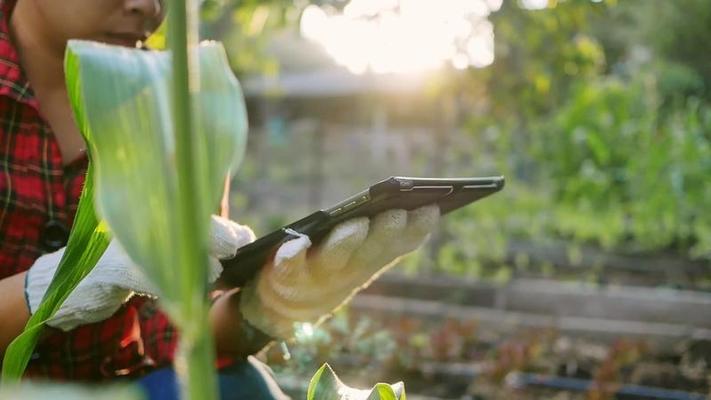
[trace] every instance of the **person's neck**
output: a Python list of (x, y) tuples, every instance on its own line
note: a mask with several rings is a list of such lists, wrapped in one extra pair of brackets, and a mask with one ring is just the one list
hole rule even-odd
[(36, 10), (34, 2), (27, 0), (19, 0), (10, 19), (10, 31), (16, 48), (18, 52), (22, 68), (33, 90), (40, 109), (40, 113), (52, 129), (65, 165), (82, 156), (86, 145), (74, 121), (72, 111), (70, 106), (64, 77), (63, 56), (65, 43), (58, 43), (58, 38), (47, 31), (44, 22), (39, 20), (40, 10)]
[(34, 90), (45, 92), (65, 91), (63, 64), (63, 51), (52, 41), (51, 36), (42, 30), (44, 24), (36, 19), (40, 12), (33, 9), (34, 3), (27, 1), (18, 1), (11, 16), (9, 24), (11, 34), (19, 55), (23, 69)]

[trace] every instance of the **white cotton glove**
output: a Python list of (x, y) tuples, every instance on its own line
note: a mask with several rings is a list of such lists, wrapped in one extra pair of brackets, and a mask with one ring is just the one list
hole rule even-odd
[[(67, 331), (81, 325), (101, 321), (111, 316), (134, 294), (154, 296), (159, 292), (131, 260), (117, 240), (112, 240), (106, 250), (90, 273), (83, 279), (65, 301), (57, 312), (47, 323), (51, 326)], [(255, 236), (250, 228), (221, 217), (213, 216), (211, 222), (209, 248), (210, 261), (209, 268), (209, 282), (214, 282), (223, 271), (219, 259), (234, 257), (237, 249), (255, 240)], [(28, 271), (26, 277), (25, 292), (31, 314), (36, 311), (56, 271), (65, 249), (65, 247), (55, 252), (41, 256)]]
[(358, 291), (366, 286), (389, 266), (395, 264), (399, 257), (418, 248), (437, 225), (440, 214), (438, 206), (430, 205), (409, 212), (401, 209), (388, 210), (370, 219), (365, 217), (348, 220), (335, 227), (318, 247), (309, 251), (311, 244), (309, 237), (304, 235), (286, 242), (279, 247), (273, 260), (263, 268), (257, 278), (249, 283), (242, 290), (240, 306), (242, 314), (253, 326), (275, 338), (286, 338), (292, 334), (294, 322), (316, 322), (352, 297)]

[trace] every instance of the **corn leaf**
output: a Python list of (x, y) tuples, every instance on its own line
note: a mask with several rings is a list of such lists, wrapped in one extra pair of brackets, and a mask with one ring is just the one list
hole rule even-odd
[[(96, 198), (99, 214), (106, 219), (113, 233), (136, 263), (146, 268), (145, 272), (158, 287), (161, 301), (175, 320), (183, 319), (176, 307), (188, 296), (195, 296), (194, 292), (186, 293), (184, 284), (204, 282), (205, 266), (188, 266), (183, 270), (176, 245), (179, 231), (177, 197), (178, 183), (175, 139), (170, 104), (170, 56), (168, 52), (151, 52), (117, 47), (82, 41), (70, 41), (67, 55), (67, 75), (71, 100), (89, 143), (96, 175)], [(198, 180), (193, 190), (200, 195), (199, 209), (192, 211), (202, 216), (206, 226), (211, 211), (216, 209), (222, 194), (223, 182), (230, 169), (241, 160), (246, 142), (246, 112), (240, 86), (229, 69), (222, 45), (209, 43), (199, 47), (200, 74), (199, 87), (195, 94), (196, 141), (194, 150)], [(205, 232), (194, 232), (195, 245), (206, 247)], [(197, 296), (202, 296), (205, 290), (197, 290)]]
[(8, 347), (3, 360), (2, 383), (15, 382), (20, 379), (27, 365), (45, 322), (55, 313), (74, 288), (91, 270), (105, 250), (110, 240), (109, 232), (104, 224), (99, 223), (92, 204), (93, 198), (93, 171), (90, 165), (86, 178), (86, 182), (81, 194), (79, 206), (69, 238), (67, 248), (61, 260), (55, 276), (48, 289), (40, 306), (28, 321), (24, 330)]
[(373, 388), (369, 394), (366, 400), (407, 400), (404, 392), (404, 386), (402, 383), (398, 383), (391, 385), (383, 383), (377, 383)]
[(335, 373), (331, 368), (329, 364), (326, 363), (315, 373), (310, 382), (307, 392), (307, 400), (320, 400), (333, 399), (334, 394), (338, 394), (340, 387), (344, 385), (338, 378)]
[(403, 383), (399, 382), (391, 385), (383, 383), (378, 383), (370, 390), (363, 390), (352, 388), (344, 384), (338, 377), (329, 365), (326, 363), (315, 373), (310, 382), (307, 392), (307, 400), (406, 400), (406, 396)]
[[(246, 141), (247, 117), (241, 89), (227, 62), (224, 50), (218, 43), (207, 43), (189, 51), (165, 52), (150, 52), (71, 40), (67, 48), (66, 67), (70, 100), (87, 139), (96, 173), (96, 208), (125, 250), (156, 286), (161, 306), (181, 330), (178, 359), (185, 398), (213, 398), (216, 389), (213, 348), (207, 320), (207, 231), (210, 213), (216, 210), (222, 195), (224, 179), (243, 156)], [(198, 64), (193, 71), (195, 80), (186, 79), (189, 70), (178, 58), (188, 64), (186, 55), (194, 53)], [(183, 94), (177, 81), (182, 81), (191, 92)]]
[(197, 17), (194, 0), (178, 1), (169, 16), (175, 29), (169, 30), (170, 52), (149, 52), (81, 41), (69, 41), (66, 52), (65, 66), (69, 96), (77, 122), (87, 142), (92, 162), (66, 252), (41, 306), (28, 323), (25, 331), (7, 348), (2, 381), (19, 380), (39, 336), (43, 323), (55, 312), (81, 279), (89, 272), (105, 249), (110, 239), (106, 226), (98, 220), (94, 205), (128, 253), (157, 287), (162, 306), (181, 330), (178, 360), (184, 394), (189, 398), (215, 398), (215, 386), (212, 347), (207, 321), (207, 230), (209, 214), (219, 202), (224, 178), (243, 156), (246, 140), (247, 118), (242, 92), (227, 63), (224, 48), (213, 43), (196, 48)]

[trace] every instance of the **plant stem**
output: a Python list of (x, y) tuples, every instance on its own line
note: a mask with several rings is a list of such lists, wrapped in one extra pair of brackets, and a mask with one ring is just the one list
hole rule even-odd
[(204, 240), (193, 239), (206, 237), (206, 226), (201, 220), (204, 208), (195, 190), (198, 186), (195, 175), (198, 167), (195, 154), (192, 93), (197, 86), (196, 48), (197, 44), (197, 8), (194, 0), (175, 0), (169, 13), (168, 30), (169, 47), (172, 55), (172, 79), (173, 125), (175, 132), (178, 197), (178, 219), (180, 228), (176, 248), (179, 253), (180, 289), (180, 313), (177, 323), (181, 329), (180, 358), (176, 370), (181, 381), (182, 397), (188, 399), (215, 399), (217, 392), (214, 365), (214, 352), (205, 315), (206, 303), (207, 275), (204, 269), (208, 266), (207, 245)]
[[(208, 330), (204, 329), (199, 331), (198, 336), (191, 337), (185, 336), (181, 336), (175, 360), (175, 368), (176, 372), (180, 378), (181, 392), (181, 397), (189, 399), (216, 399), (217, 397), (213, 351), (214, 347), (211, 334)], [(208, 320), (205, 318), (201, 322), (206, 325)]]

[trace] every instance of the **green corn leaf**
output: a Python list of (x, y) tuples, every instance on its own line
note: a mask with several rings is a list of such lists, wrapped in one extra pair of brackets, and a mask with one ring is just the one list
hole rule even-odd
[(374, 387), (369, 394), (366, 400), (406, 400), (406, 397), (404, 393), (404, 386), (400, 383), (392, 385), (387, 384), (383, 383), (377, 383)]
[(48, 289), (40, 306), (28, 321), (24, 330), (8, 347), (3, 360), (2, 383), (15, 382), (21, 378), (46, 320), (53, 315), (76, 286), (91, 270), (105, 250), (110, 240), (110, 236), (105, 224), (99, 223), (92, 204), (93, 198), (93, 170), (90, 165), (87, 173), (86, 182), (79, 201), (79, 206), (69, 238), (67, 248), (61, 260), (56, 274)]
[[(168, 52), (152, 52), (121, 48), (82, 41), (70, 41), (67, 54), (67, 76), (71, 101), (88, 140), (96, 173), (96, 198), (99, 214), (106, 219), (112, 231), (135, 262), (145, 268), (145, 272), (158, 287), (162, 303), (176, 322), (183, 319), (178, 306), (187, 296), (202, 296), (204, 289), (186, 293), (185, 283), (205, 284), (205, 266), (182, 266), (177, 245), (179, 236), (178, 181), (175, 137), (170, 105), (170, 57)], [(192, 189), (201, 198), (193, 212), (204, 217), (203, 232), (194, 232), (195, 246), (206, 246), (207, 219), (221, 199), (224, 178), (241, 159), (246, 143), (246, 112), (240, 86), (229, 69), (222, 45), (210, 43), (199, 47), (200, 76), (199, 87), (193, 95), (196, 131), (193, 151), (197, 162), (193, 166), (199, 178)]]
[(332, 396), (339, 394), (339, 389), (344, 385), (338, 378), (335, 373), (331, 368), (329, 364), (326, 363), (315, 373), (310, 382), (307, 392), (307, 400), (324, 400), (338, 398)]
[[(91, 163), (67, 249), (42, 305), (31, 318), (24, 333), (13, 342), (6, 353), (3, 381), (17, 380), (22, 374), (43, 325), (98, 260), (110, 240), (107, 224), (131, 257), (157, 286), (162, 307), (181, 330), (178, 360), (184, 394), (188, 398), (215, 398), (214, 354), (207, 322), (207, 234), (209, 214), (217, 208), (224, 180), (231, 168), (237, 165), (244, 153), (247, 126), (246, 109), (239, 84), (231, 72), (223, 48), (213, 43), (198, 47), (194, 45), (196, 24), (195, 1), (185, 0), (177, 3), (170, 15), (174, 30), (169, 30), (171, 52), (149, 52), (81, 41), (70, 41), (67, 47), (65, 65), (68, 92), (77, 122), (88, 144)], [(100, 223), (93, 205), (106, 223)]]
[(342, 382), (331, 368), (327, 362), (315, 373), (311, 380), (307, 392), (307, 400), (406, 400), (403, 382), (401, 382), (391, 385), (383, 383), (378, 383), (370, 390), (360, 390), (349, 387)]
[[(218, 43), (208, 43), (194, 49), (197, 63), (194, 80), (182, 80), (192, 91), (182, 95), (176, 81), (188, 72), (186, 68), (171, 68), (172, 58), (172, 52), (151, 52), (72, 40), (67, 48), (66, 67), (70, 100), (87, 139), (96, 173), (96, 204), (98, 212), (107, 222), (117, 240), (157, 287), (161, 306), (181, 331), (177, 361), (188, 368), (180, 368), (185, 396), (189, 398), (212, 398), (215, 392), (214, 355), (207, 320), (207, 236), (209, 217), (221, 200), (224, 179), (243, 156), (246, 141), (247, 119), (242, 91), (227, 62), (224, 50)], [(182, 51), (182, 57), (192, 53)]]

